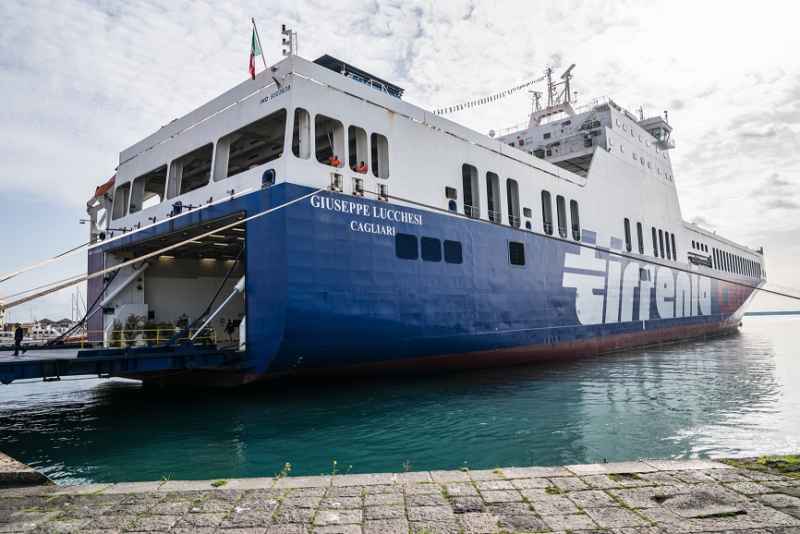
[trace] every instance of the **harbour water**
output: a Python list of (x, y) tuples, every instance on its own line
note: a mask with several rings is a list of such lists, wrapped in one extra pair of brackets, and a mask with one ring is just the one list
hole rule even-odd
[(294, 474), (352, 473), (529, 465), (554, 465), (651, 458), (677, 458), (797, 452), (800, 442), (800, 317), (747, 317), (739, 334), (724, 338), (620, 353), (572, 361), (391, 380), (333, 378), (312, 383), (268, 383), (252, 388), (187, 392), (153, 392), (133, 382), (100, 380), (66, 380), (59, 383), (21, 383), (0, 387), (0, 450), (40, 470), (61, 483), (171, 479), (208, 479), (274, 475), (289, 461)]

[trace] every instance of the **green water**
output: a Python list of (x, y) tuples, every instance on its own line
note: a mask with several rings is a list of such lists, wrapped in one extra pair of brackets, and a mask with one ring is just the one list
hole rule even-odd
[(748, 317), (740, 334), (716, 340), (614, 354), (575, 361), (396, 380), (361, 379), (355, 382), (338, 379), (310, 384), (264, 384), (255, 389), (215, 390), (175, 394), (155, 393), (131, 382), (90, 380), (19, 384), (0, 387), (0, 450), (44, 471), (61, 483), (162, 479), (208, 479), (274, 475), (289, 461), (295, 474), (330, 473), (335, 459), (338, 472), (371, 472), (521, 465), (547, 465), (635, 459), (797, 452), (800, 446), (800, 318), (796, 317)]

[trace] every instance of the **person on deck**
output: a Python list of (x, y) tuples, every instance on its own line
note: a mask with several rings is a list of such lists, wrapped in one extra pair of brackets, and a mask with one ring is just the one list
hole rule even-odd
[(14, 342), (15, 340), (14, 347), (15, 351), (14, 352), (14, 356), (19, 356), (19, 351), (22, 350), (23, 355), (27, 350), (21, 346), (24, 336), (24, 332), (20, 324), (17, 324), (14, 336)]
[(366, 174), (368, 170), (368, 168), (364, 161), (362, 161), (355, 167), (354, 171), (358, 173)]
[(328, 162), (329, 165), (335, 167), (341, 167), (342, 163), (336, 154), (334, 154), (329, 157)]

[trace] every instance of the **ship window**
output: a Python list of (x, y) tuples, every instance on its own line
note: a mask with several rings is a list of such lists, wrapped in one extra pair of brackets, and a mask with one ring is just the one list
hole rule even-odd
[(713, 268), (717, 269), (717, 250), (714, 248), (712, 248), (712, 264)]
[(629, 253), (632, 249), (632, 242), (631, 233), (630, 222), (628, 218), (624, 218), (624, 222), (625, 244), (626, 249)]
[(444, 252), (444, 256), (445, 262), (453, 264), (460, 264), (463, 262), (462, 247), (461, 242), (455, 241), (445, 240), (443, 243)]
[(170, 164), (169, 173), (168, 198), (172, 198), (195, 190), (201, 188), (209, 183), (213, 149), (213, 144), (207, 144), (176, 159)]
[(296, 108), (294, 116), (292, 147), (292, 152), (297, 158), (308, 159), (311, 153), (311, 124), (309, 112), (301, 108)]
[(445, 189), (445, 197), (448, 199), (456, 200), (457, 198), (457, 191), (455, 188), (446, 186)]
[(665, 236), (666, 246), (666, 255), (667, 259), (672, 259), (672, 254), (670, 244), (670, 233), (668, 232), (664, 232)]
[(499, 187), (499, 178), (497, 174), (492, 172), (487, 172), (486, 175), (487, 197), (487, 208), (489, 221), (501, 224), (502, 220)]
[(523, 215), (528, 218), (532, 217), (532, 212), (531, 208), (526, 207), (524, 208), (523, 209)]
[(350, 125), (348, 128), (348, 160), (350, 169), (355, 170), (363, 162), (366, 166), (368, 161), (367, 152), (367, 135), (365, 130), (359, 127)]
[(644, 245), (643, 230), (641, 222), (637, 222), (637, 236), (638, 248), (639, 254), (644, 254)]
[(543, 190), (541, 194), (542, 204), (543, 228), (546, 234), (551, 235), (553, 234), (552, 205), (551, 200), (551, 195), (549, 191)]
[(159, 204), (162, 200), (165, 192), (167, 171), (167, 165), (162, 166), (144, 175), (137, 177), (132, 183), (132, 188), (129, 212), (134, 213), (139, 211)]
[(265, 117), (247, 125), (221, 138), (217, 146), (217, 154), (214, 171), (215, 180), (220, 180), (235, 175), (279, 158), (283, 155), (287, 113), (284, 108)]
[(671, 235), (670, 233), (670, 238), (672, 251), (673, 259), (677, 261), (678, 259), (677, 253), (676, 246), (675, 234), (673, 232)]
[(693, 240), (692, 239), (691, 244), (692, 248), (695, 249), (696, 249), (696, 242)]
[(655, 227), (651, 227), (652, 235), (652, 239), (653, 251), (654, 257), (659, 257), (657, 243), (657, 235)]
[(579, 212), (579, 206), (577, 201), (571, 199), (570, 203), (570, 207), (571, 225), (573, 240), (580, 241), (581, 237), (581, 230)]
[(558, 194), (556, 198), (556, 203), (559, 235), (563, 238), (567, 238), (566, 206), (564, 197)]
[(127, 212), (130, 189), (130, 182), (118, 186), (114, 194), (113, 211), (113, 215), (112, 219), (118, 219), (125, 216)]
[(550, 139), (551, 137), (551, 133), (549, 132), (543, 134), (543, 139)]
[(345, 143), (344, 134), (344, 129), (340, 121), (323, 115), (315, 115), (315, 142), (316, 160), (327, 165), (334, 156), (341, 162), (344, 156)]
[(464, 190), (464, 212), (468, 217), (479, 218), (480, 216), (479, 196), (478, 185), (478, 174), (477, 170), (474, 166), (467, 164), (462, 164), (462, 183)]
[(524, 244), (520, 242), (509, 241), (508, 245), (509, 251), (509, 260), (512, 265), (525, 266), (525, 255)]
[(421, 256), (424, 261), (439, 262), (442, 260), (442, 252), (441, 241), (438, 239), (427, 237), (423, 237), (420, 239), (421, 251)]
[(372, 132), (371, 139), (372, 173), (376, 177), (385, 179), (389, 178), (389, 159), (388, 140), (384, 135)]
[(507, 184), (507, 198), (508, 210), (509, 224), (514, 227), (520, 227), (520, 210), (518, 184), (517, 181), (512, 179), (507, 179), (506, 186)]
[(662, 258), (666, 257), (665, 252), (663, 230), (659, 229), (658, 232), (659, 251)]
[(417, 260), (419, 256), (418, 253), (417, 238), (415, 235), (400, 233), (396, 233), (395, 248), (396, 256), (402, 259)]

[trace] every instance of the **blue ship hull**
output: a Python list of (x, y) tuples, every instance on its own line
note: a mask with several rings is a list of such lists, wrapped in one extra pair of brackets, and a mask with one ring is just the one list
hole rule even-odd
[[(669, 268), (676, 288), (688, 282), (689, 292), (659, 302), (660, 287), (645, 291), (645, 286), (665, 283), (664, 273), (647, 283), (647, 258), (625, 258), (595, 246), (593, 232), (584, 229), (581, 244), (452, 214), (400, 207), (385, 202), (323, 191), (290, 206), (246, 223), (246, 292), (247, 348), (241, 372), (223, 381), (242, 383), (284, 374), (383, 369), (393, 370), (431, 367), (507, 365), (545, 358), (585, 355), (718, 333), (736, 329), (753, 289)], [(312, 188), (282, 184), (186, 216), (114, 243), (114, 250), (157, 235), (242, 211), (251, 215), (310, 193)], [(400, 258), (396, 249), (396, 233), (461, 243), (461, 263)], [(512, 265), (509, 260), (509, 240), (524, 244), (525, 265)], [(590, 276), (598, 288), (583, 294), (568, 281)], [(590, 261), (605, 265), (606, 272), (593, 272), (577, 265), (588, 253)], [(626, 274), (635, 271), (646, 282), (626, 289)], [(194, 375), (189, 381), (210, 379)]]

